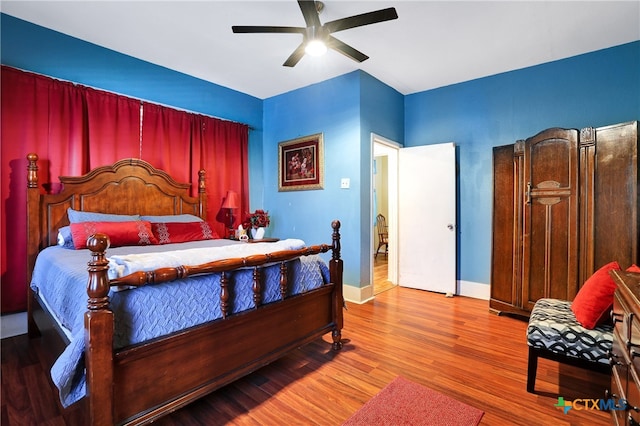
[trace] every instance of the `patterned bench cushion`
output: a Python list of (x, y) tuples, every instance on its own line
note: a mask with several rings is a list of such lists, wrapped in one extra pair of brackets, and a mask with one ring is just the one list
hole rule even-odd
[(609, 325), (599, 325), (591, 330), (584, 328), (576, 319), (570, 308), (572, 302), (549, 298), (537, 300), (531, 313), (527, 330), (527, 337), (528, 345), (534, 348), (548, 350), (555, 353), (567, 356), (605, 364), (609, 363), (608, 355), (612, 345), (612, 333), (613, 327)]

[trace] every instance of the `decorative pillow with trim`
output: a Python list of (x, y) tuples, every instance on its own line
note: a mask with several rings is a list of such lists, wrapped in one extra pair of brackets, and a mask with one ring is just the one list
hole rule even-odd
[(75, 223), (90, 222), (124, 222), (140, 220), (140, 215), (125, 215), (102, 213), (83, 211), (79, 211), (69, 208), (67, 210), (68, 217), (71, 224)]
[(137, 220), (126, 222), (89, 222), (73, 223), (70, 225), (75, 249), (83, 249), (87, 247), (86, 243), (88, 238), (92, 235), (98, 233), (108, 234), (111, 247), (122, 246), (147, 245), (157, 245), (158, 241), (153, 233), (150, 222)]
[(152, 228), (155, 236), (160, 244), (165, 244), (214, 239), (219, 239), (219, 237), (210, 224), (204, 220), (200, 222), (176, 223), (152, 223)]
[(613, 261), (603, 266), (594, 273), (583, 285), (576, 296), (571, 305), (571, 309), (582, 326), (588, 329), (593, 329), (601, 322), (607, 319), (607, 313), (613, 304), (614, 293), (617, 287), (615, 283), (609, 274), (609, 271), (621, 269), (617, 261)]

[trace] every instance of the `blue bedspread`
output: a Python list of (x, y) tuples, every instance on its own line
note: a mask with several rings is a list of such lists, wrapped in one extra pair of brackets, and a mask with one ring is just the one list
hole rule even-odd
[[(114, 345), (116, 349), (138, 343), (212, 320), (221, 318), (219, 273), (122, 291), (110, 291), (111, 305), (115, 318)], [(45, 300), (61, 324), (71, 332), (71, 342), (55, 363), (51, 371), (53, 382), (59, 389), (61, 402), (65, 407), (81, 399), (86, 393), (84, 358), (84, 316), (87, 304), (87, 263), (90, 259), (90, 252), (86, 250), (75, 250), (54, 246), (44, 250), (38, 255), (30, 287)], [(290, 294), (297, 294), (317, 288), (330, 281), (328, 267), (319, 255), (303, 257), (288, 264), (294, 278), (289, 284)], [(231, 275), (230, 300), (231, 312), (236, 313), (253, 307), (252, 282), (252, 270), (240, 270)], [(189, 248), (217, 246), (235, 243), (227, 240), (210, 240), (196, 242), (158, 246), (109, 248), (107, 256)], [(264, 269), (263, 304), (279, 300), (279, 264)]]

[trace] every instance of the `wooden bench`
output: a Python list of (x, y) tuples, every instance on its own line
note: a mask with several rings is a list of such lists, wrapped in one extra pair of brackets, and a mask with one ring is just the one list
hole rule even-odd
[(576, 319), (570, 308), (572, 302), (563, 300), (543, 298), (537, 301), (531, 313), (527, 330), (527, 341), (529, 348), (528, 360), (527, 391), (533, 394), (535, 387), (535, 381), (537, 370), (538, 358), (543, 358), (608, 374), (612, 373), (609, 358), (613, 336), (613, 326), (606, 324), (597, 326), (592, 330), (584, 328)]

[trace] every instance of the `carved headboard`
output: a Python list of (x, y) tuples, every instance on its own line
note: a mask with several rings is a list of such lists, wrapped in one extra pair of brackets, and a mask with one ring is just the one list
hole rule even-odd
[(105, 213), (153, 215), (194, 214), (206, 220), (205, 170), (199, 170), (198, 197), (189, 196), (190, 184), (179, 183), (166, 173), (139, 159), (125, 159), (108, 166), (99, 167), (82, 176), (73, 177), (63, 176), (59, 178), (62, 185), (61, 191), (56, 194), (43, 194), (38, 179), (38, 156), (33, 153), (27, 155), (28, 164), (27, 183), (27, 217), (28, 283), (38, 252), (46, 247), (57, 243), (57, 234), (60, 227), (68, 225), (67, 209)]

